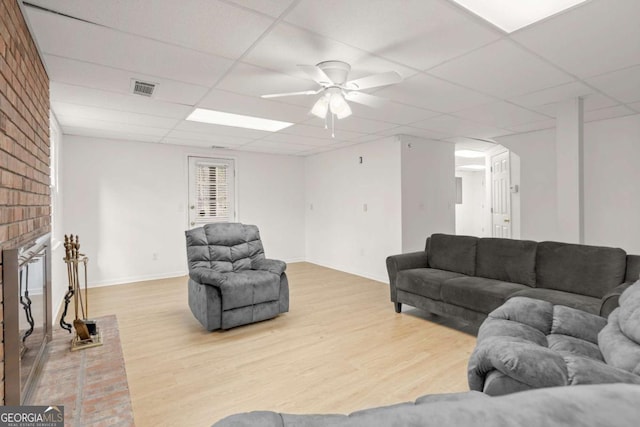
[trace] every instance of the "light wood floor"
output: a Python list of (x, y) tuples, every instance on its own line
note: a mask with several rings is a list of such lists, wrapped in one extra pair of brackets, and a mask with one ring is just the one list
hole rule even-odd
[(364, 408), (412, 400), (424, 394), (467, 390), (466, 365), (475, 343), (473, 335), (451, 327), (450, 322), (426, 315), (413, 308), (397, 315), (389, 299), (388, 285), (307, 263), (295, 263), (288, 266), (291, 303), (290, 312), (271, 320), (222, 332), (206, 332), (194, 318), (187, 305), (186, 277), (90, 289), (91, 316), (117, 314), (136, 422), (136, 426), (208, 426), (228, 414), (254, 410), (272, 410), (291, 413), (345, 413)]

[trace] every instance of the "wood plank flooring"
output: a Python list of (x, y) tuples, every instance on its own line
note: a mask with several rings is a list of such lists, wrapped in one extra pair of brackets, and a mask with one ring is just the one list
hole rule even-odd
[(413, 308), (397, 315), (389, 298), (389, 285), (307, 263), (293, 263), (287, 269), (290, 286), (290, 312), (271, 320), (222, 332), (206, 332), (192, 315), (187, 305), (186, 277), (90, 289), (91, 316), (117, 314), (136, 424), (140, 426), (208, 426), (219, 419), (232, 413), (256, 410), (270, 410), (292, 413), (345, 413), (364, 408), (413, 400), (422, 394), (467, 391), (466, 365), (476, 339), (464, 325), (425, 314)]

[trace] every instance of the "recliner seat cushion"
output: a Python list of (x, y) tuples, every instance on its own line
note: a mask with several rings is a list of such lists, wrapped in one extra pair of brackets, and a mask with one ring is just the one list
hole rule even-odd
[(427, 255), (429, 267), (441, 270), (445, 270), (459, 273), (471, 276), (475, 274), (476, 254), (477, 237), (440, 234), (434, 234), (429, 238)]
[(501, 281), (479, 277), (459, 277), (447, 280), (442, 284), (441, 291), (442, 301), (452, 304), (458, 305), (472, 310), (487, 314), (503, 304), (506, 299), (516, 291), (529, 288), (525, 285)]
[(626, 253), (623, 249), (554, 242), (540, 242), (537, 248), (536, 261), (537, 287), (552, 289), (598, 298), (602, 298), (607, 292), (620, 284), (624, 281), (626, 265)]
[(441, 300), (441, 289), (442, 283), (446, 280), (457, 277), (463, 277), (462, 274), (453, 272), (429, 268), (421, 268), (417, 269), (402, 270), (398, 274), (396, 280), (396, 285), (397, 289), (423, 296), (435, 300)]
[(477, 241), (476, 262), (476, 276), (508, 282), (517, 283), (535, 287), (536, 279), (535, 267), (537, 242), (532, 241), (496, 238), (482, 238)]
[(220, 288), (222, 296), (222, 306), (223, 310), (228, 310), (240, 307), (248, 306), (260, 303), (278, 300), (280, 289), (280, 276), (276, 274), (266, 271), (254, 270), (246, 270), (233, 273), (225, 274), (225, 280), (221, 283)]
[(551, 289), (539, 288), (530, 288), (520, 290), (511, 295), (510, 298), (515, 297), (525, 297), (538, 299), (549, 302), (556, 305), (561, 305), (585, 311), (594, 314), (599, 314), (601, 300), (593, 297)]

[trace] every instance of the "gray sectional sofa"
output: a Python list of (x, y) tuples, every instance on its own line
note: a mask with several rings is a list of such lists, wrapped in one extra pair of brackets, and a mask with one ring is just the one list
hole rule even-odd
[(391, 256), (387, 258), (391, 300), (395, 305), (396, 311), (400, 312), (403, 303), (440, 315), (459, 317), (478, 325), (495, 309), (514, 296), (530, 297), (578, 309), (605, 317), (618, 306), (618, 296), (640, 276), (640, 255), (627, 255), (623, 249), (554, 242), (538, 242), (522, 240), (434, 234), (428, 238), (424, 251)]
[(347, 415), (330, 414), (320, 415), (298, 415), (261, 411), (233, 415), (216, 422), (213, 427), (388, 427), (392, 426), (415, 427), (465, 427), (470, 426), (485, 427), (533, 427), (562, 426), (599, 427), (603, 426), (636, 427), (639, 419), (640, 385), (610, 384), (575, 387), (560, 387), (528, 391), (499, 397), (492, 397), (476, 391), (461, 393), (423, 396), (414, 402), (363, 410)]

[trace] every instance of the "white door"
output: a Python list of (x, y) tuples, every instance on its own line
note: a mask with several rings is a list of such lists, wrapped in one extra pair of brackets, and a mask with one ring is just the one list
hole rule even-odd
[(236, 221), (235, 202), (235, 168), (233, 159), (224, 159), (189, 157), (189, 228), (199, 227), (205, 224), (215, 222), (232, 222)]
[(505, 151), (491, 157), (491, 168), (490, 172), (491, 178), (491, 204), (492, 226), (492, 237), (511, 238), (511, 208), (510, 175), (509, 151)]

